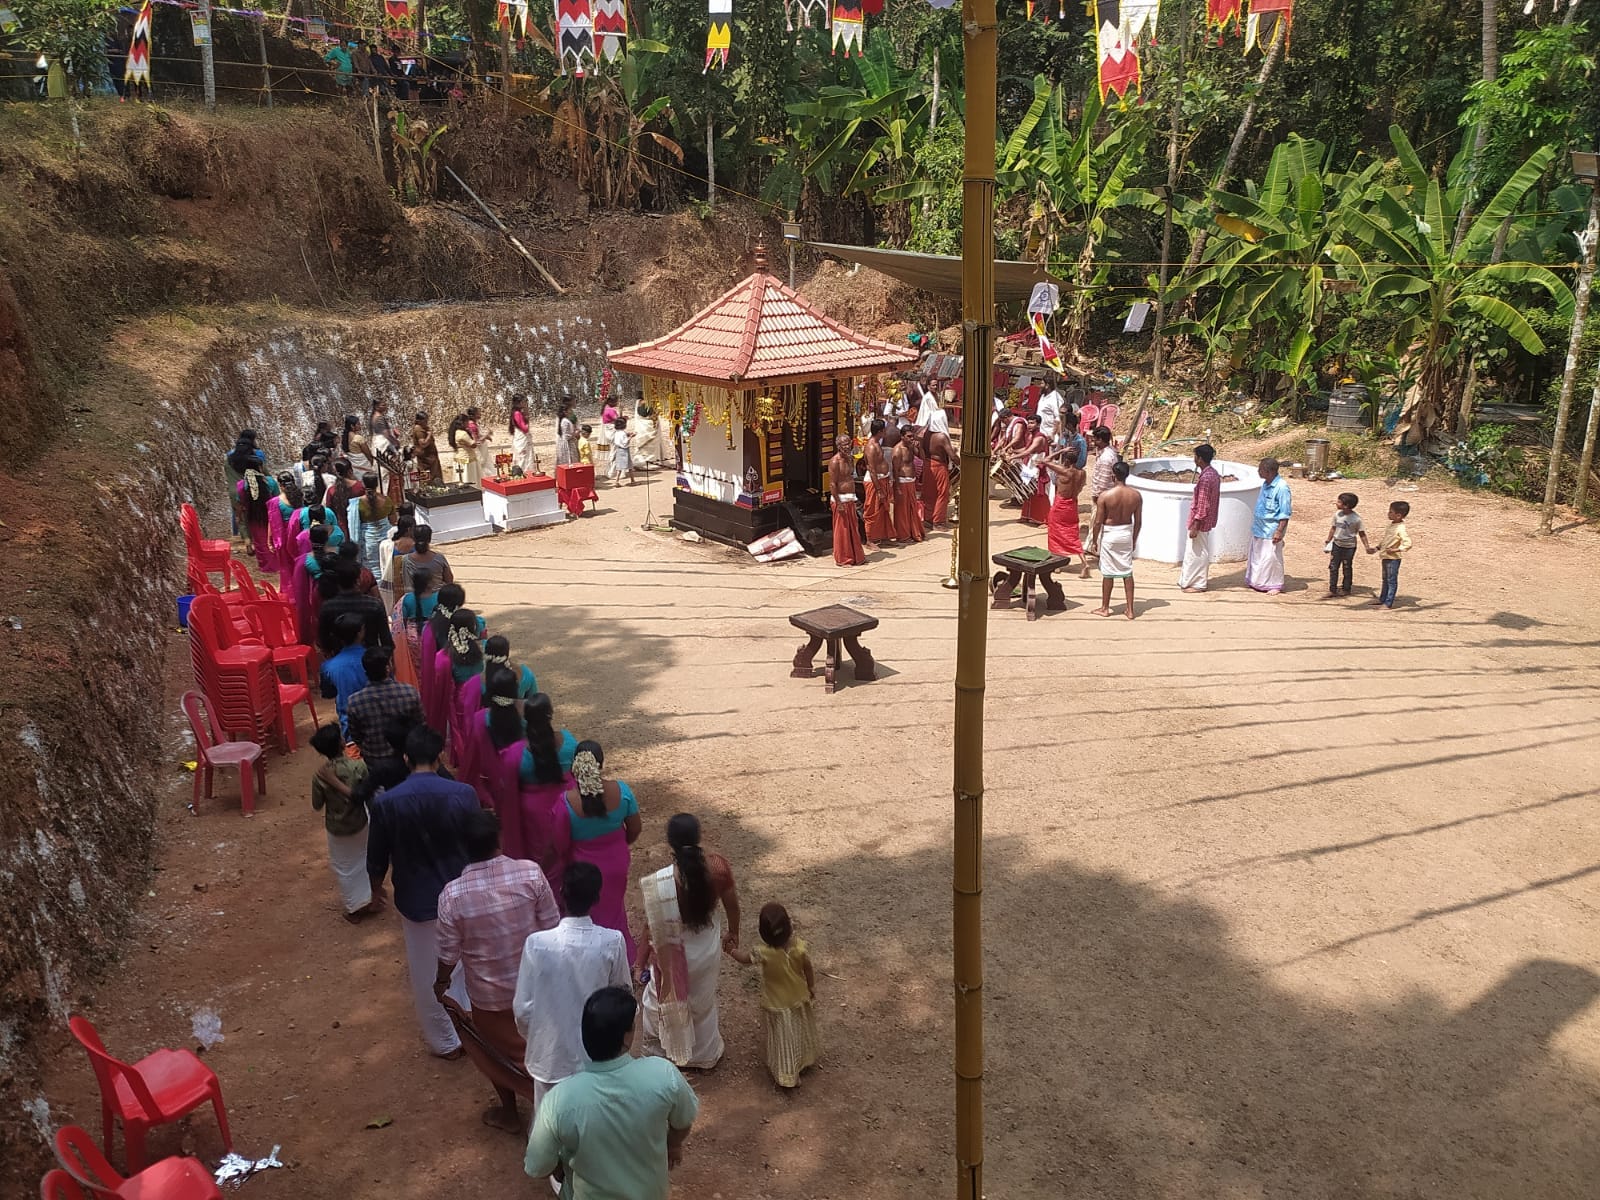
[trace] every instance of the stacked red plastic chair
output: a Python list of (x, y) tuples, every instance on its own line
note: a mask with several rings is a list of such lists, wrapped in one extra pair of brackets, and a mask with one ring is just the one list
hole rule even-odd
[(231, 736), (238, 736), (265, 746), (278, 731), (280, 706), (277, 675), (269, 646), (241, 641), (223, 599), (214, 595), (198, 595), (189, 612), (191, 655), (195, 680), (219, 726)]
[(186, 502), (181, 505), (180, 517), (191, 574), (196, 571), (203, 576), (213, 572), (223, 575), (223, 589), (229, 588), (229, 564), (231, 560), (231, 547), (227, 539), (207, 539), (203, 537), (197, 512), (191, 503)]

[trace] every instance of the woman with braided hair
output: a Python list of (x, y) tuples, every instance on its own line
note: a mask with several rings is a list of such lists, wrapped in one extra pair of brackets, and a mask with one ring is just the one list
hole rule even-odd
[(556, 730), (552, 701), (548, 695), (538, 692), (521, 703), (526, 735), (519, 763), (516, 813), (503, 819), (503, 844), (506, 855), (536, 861), (548, 879), (559, 881), (564, 877), (572, 846), (571, 820), (565, 796), (576, 786), (571, 772), (579, 744), (568, 729)]
[(470, 710), (467, 759), (458, 768), (458, 777), (476, 787), (481, 805), (500, 816), (502, 850), (510, 857), (525, 857), (512, 851), (513, 842), (520, 844), (520, 813), (518, 809), (519, 771), (526, 746), (526, 731), (517, 694), (517, 677), (503, 666), (490, 666), (470, 683), (482, 682), (483, 708)]
[(632, 844), (642, 831), (638, 803), (628, 783), (602, 778), (604, 751), (598, 742), (587, 740), (578, 743), (571, 771), (575, 786), (565, 790), (562, 798), (569, 824), (572, 861), (587, 861), (602, 871), (602, 895), (590, 914), (596, 924), (623, 932), (631, 962), (635, 945), (627, 919), (626, 903)]
[[(235, 486), (237, 507), (243, 518), (243, 528), (247, 531), (250, 547), (259, 572), (278, 574), (282, 566), (272, 535), (270, 512), (278, 507), (279, 483), (270, 475), (257, 469), (253, 461), (245, 462), (240, 472), (241, 477)], [(235, 464), (236, 450), (229, 458), (230, 466)]]
[(668, 821), (667, 838), (675, 862), (641, 879), (647, 922), (646, 934), (634, 959), (636, 978), (646, 980), (641, 1004), (644, 1053), (667, 1057), (680, 1067), (708, 1069), (718, 1064), (724, 1048), (719, 1028), (716, 992), (722, 949), (738, 945), (740, 914), (737, 892), (730, 866), (722, 856), (702, 850), (700, 821), (691, 814), (679, 813)]
[[(486, 639), (483, 646), (485, 670), (489, 671), (496, 667), (503, 667), (511, 671), (517, 678), (516, 696), (519, 703), (528, 699), (539, 691), (536, 675), (530, 667), (524, 663), (519, 664), (512, 660), (509, 640), (503, 635), (494, 635)], [(485, 676), (480, 676), (466, 683), (463, 702), (464, 711), (472, 713), (486, 706), (483, 698), (487, 681)]]
[[(472, 610), (460, 606), (453, 614), (447, 636), (447, 643), (435, 670), (448, 670), (443, 677), (449, 701), (449, 742), (452, 764), (460, 772), (466, 768), (470, 745), (471, 721), (463, 703), (465, 686), (469, 681), (482, 676), (485, 665), (482, 640), (484, 624)], [(461, 774), (463, 782), (474, 783), (468, 775)]]
[(447, 728), (450, 698), (448, 659), (442, 679), (438, 669), (439, 657), (448, 644), (448, 635), (454, 611), (465, 603), (465, 589), (458, 584), (447, 583), (437, 590), (433, 611), (421, 625), (419, 637), (419, 690), (427, 725), (443, 736)]

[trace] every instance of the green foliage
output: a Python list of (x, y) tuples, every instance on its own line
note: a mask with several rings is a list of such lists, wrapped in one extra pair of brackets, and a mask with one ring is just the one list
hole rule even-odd
[(115, 26), (118, 0), (8, 0), (22, 27), (11, 36), (33, 56), (42, 55), (54, 61), (61, 61), (70, 79), (80, 81), (98, 78), (106, 69), (104, 38)]
[(1444, 457), (1444, 464), (1454, 472), (1461, 483), (1470, 487), (1483, 487), (1502, 494), (1519, 495), (1525, 490), (1521, 469), (1524, 459), (1523, 450), (1509, 442), (1512, 427), (1501, 424), (1483, 424), (1474, 427), (1468, 437), (1450, 446)]

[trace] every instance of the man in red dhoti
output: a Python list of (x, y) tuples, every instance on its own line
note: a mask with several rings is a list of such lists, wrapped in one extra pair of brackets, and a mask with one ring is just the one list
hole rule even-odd
[(893, 490), (891, 465), (882, 445), (887, 427), (885, 420), (875, 419), (871, 425), (871, 433), (865, 449), (866, 493), (864, 516), (867, 542), (893, 544), (894, 534), (890, 503), (890, 496)]
[(924, 446), (924, 472), (921, 487), (922, 510), (926, 521), (936, 528), (942, 529), (948, 526), (950, 490), (950, 472), (953, 459), (953, 446), (947, 433), (936, 429), (928, 429), (922, 439)]
[(891, 460), (894, 488), (894, 533), (897, 541), (922, 542), (925, 538), (915, 475), (915, 439), (907, 429), (906, 434), (895, 448)]
[(829, 462), (829, 470), (833, 509), (833, 551), (836, 564), (842, 566), (863, 565), (866, 560), (858, 522), (858, 504), (854, 467), (853, 440), (849, 434), (840, 434), (836, 441), (836, 453)]
[(1040, 423), (1037, 415), (1026, 418), (1026, 434), (1022, 447), (1007, 452), (1006, 459), (1017, 473), (1018, 482), (1013, 491), (1021, 505), (1021, 519), (1025, 524), (1042, 525), (1048, 521), (1050, 505), (1045, 484), (1046, 475), (1040, 464), (1044, 459), (1049, 442), (1040, 431)]
[(1047, 548), (1051, 554), (1069, 557), (1075, 555), (1082, 559), (1082, 576), (1088, 578), (1089, 568), (1081, 540), (1079, 513), (1079, 499), (1086, 480), (1086, 472), (1076, 465), (1074, 449), (1070, 446), (1063, 452), (1068, 458), (1064, 463), (1053, 457), (1043, 460), (1040, 486), (1042, 490), (1046, 475), (1055, 477), (1055, 497), (1050, 507), (1047, 523)]

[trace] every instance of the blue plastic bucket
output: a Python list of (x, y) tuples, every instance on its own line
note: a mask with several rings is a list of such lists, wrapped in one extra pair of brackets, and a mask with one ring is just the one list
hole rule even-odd
[(180, 628), (187, 628), (190, 608), (195, 597), (191, 593), (177, 597), (177, 611)]

